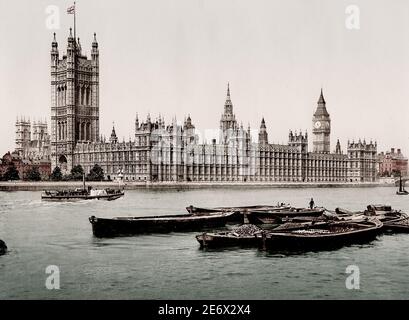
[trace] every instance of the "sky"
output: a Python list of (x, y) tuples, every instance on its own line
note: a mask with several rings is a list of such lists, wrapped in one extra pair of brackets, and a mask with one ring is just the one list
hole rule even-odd
[[(133, 138), (135, 114), (144, 120), (149, 112), (153, 118), (160, 113), (168, 123), (175, 115), (181, 124), (185, 116), (190, 113), (193, 123), (200, 132), (218, 129), (229, 81), (234, 111), (239, 122), (257, 129), (264, 116), (271, 143), (287, 143), (289, 129), (308, 131), (312, 148), (312, 118), (322, 86), (332, 122), (331, 137), (331, 150), (339, 138), (344, 153), (348, 139), (377, 140), (379, 152), (399, 147), (409, 156), (409, 89), (409, 1), (363, 0), (344, 1), (308, 0), (121, 0), (115, 1), (77, 0), (77, 35), (81, 40), (82, 48), (89, 56), (94, 31), (96, 32), (100, 53), (100, 132), (109, 137), (114, 122), (119, 140)], [(63, 0), (26, 0), (12, 1), (0, 0), (0, 111), (0, 154), (14, 149), (16, 117), (22, 115), (33, 120), (45, 119), (50, 123), (51, 96), (50, 81), (50, 54), (52, 34), (56, 32), (61, 56), (66, 50), (69, 27), (73, 25), (73, 15), (66, 15), (66, 9), (74, 2)], [(359, 9), (359, 23), (354, 19), (354, 29), (348, 28), (346, 22), (351, 22), (351, 13), (345, 10), (352, 4)], [(59, 24), (49, 25), (50, 5), (59, 8)]]

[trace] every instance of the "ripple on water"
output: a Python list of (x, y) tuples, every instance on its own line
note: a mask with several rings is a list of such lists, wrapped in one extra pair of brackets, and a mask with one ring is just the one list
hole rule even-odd
[[(366, 204), (384, 202), (409, 212), (409, 203), (393, 195), (395, 190), (389, 188), (359, 189), (350, 188), (328, 189), (268, 189), (250, 189), (219, 190), (204, 189), (177, 191), (138, 190), (128, 191), (125, 197), (113, 202), (96, 201), (64, 203), (41, 202), (39, 192), (0, 193), (0, 238), (4, 238), (10, 249), (7, 255), (0, 257), (0, 297), (17, 298), (56, 298), (38, 287), (43, 286), (44, 266), (53, 263), (60, 266), (65, 287), (57, 296), (69, 299), (83, 298), (104, 299), (112, 298), (215, 299), (278, 299), (289, 298), (293, 299), (398, 298), (407, 298), (409, 283), (407, 273), (409, 258), (406, 254), (409, 235), (385, 235), (366, 245), (354, 245), (330, 251), (290, 252), (267, 252), (256, 249), (231, 248), (216, 250), (210, 249), (202, 250), (191, 232), (99, 239), (94, 237), (88, 219), (90, 215), (110, 217), (119, 215), (126, 216), (159, 215), (186, 212), (185, 207), (191, 204), (200, 206), (257, 204), (281, 201), (290, 203), (296, 206), (305, 206), (312, 196), (319, 205), (329, 208), (344, 207), (354, 210), (366, 208)], [(353, 293), (345, 289), (345, 268), (351, 264), (357, 264), (361, 271), (361, 291)]]

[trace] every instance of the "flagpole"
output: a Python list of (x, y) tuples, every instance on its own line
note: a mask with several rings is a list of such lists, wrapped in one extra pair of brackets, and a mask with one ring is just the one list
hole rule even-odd
[(76, 36), (76, 3), (74, 0), (74, 37), (75, 43), (76, 45), (76, 39), (77, 41)]

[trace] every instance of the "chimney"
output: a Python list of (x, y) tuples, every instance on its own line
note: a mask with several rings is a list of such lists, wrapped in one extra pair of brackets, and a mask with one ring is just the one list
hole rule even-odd
[(397, 152), (400, 156), (401, 152), (401, 149), (397, 149)]
[(391, 153), (394, 154), (395, 150), (395, 148), (391, 148)]

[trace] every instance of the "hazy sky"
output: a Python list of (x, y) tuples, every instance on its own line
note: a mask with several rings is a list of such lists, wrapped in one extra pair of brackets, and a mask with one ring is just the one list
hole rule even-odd
[[(90, 53), (93, 31), (97, 33), (100, 51), (100, 115), (101, 133), (109, 136), (114, 120), (118, 138), (133, 136), (135, 113), (144, 119), (149, 111), (154, 118), (160, 112), (168, 122), (175, 114), (180, 123), (189, 112), (198, 130), (217, 129), (225, 100), (227, 82), (229, 81), (234, 111), (238, 120), (255, 128), (259, 127), (263, 115), (266, 121), (270, 142), (286, 143), (289, 129), (311, 132), (313, 112), (322, 86), (332, 122), (331, 149), (335, 148), (337, 137), (345, 151), (347, 139), (365, 138), (378, 140), (378, 151), (400, 146), (409, 156), (409, 89), (409, 2), (405, 0), (355, 0), (351, 1), (333, 0), (168, 0), (120, 1), (78, 0), (77, 5), (77, 36), (81, 38), (82, 50)], [(60, 55), (66, 50), (67, 37), (73, 16), (65, 14), (72, 1), (21, 0), (17, 1), (0, 0), (0, 109), (0, 154), (14, 149), (15, 128), (14, 124), (17, 114), (33, 118), (50, 118), (50, 51), (53, 31), (57, 33)], [(360, 29), (349, 30), (345, 25), (347, 5), (358, 5), (360, 12)], [(51, 30), (46, 27), (48, 5), (57, 5), (60, 9), (60, 30)]]

